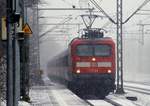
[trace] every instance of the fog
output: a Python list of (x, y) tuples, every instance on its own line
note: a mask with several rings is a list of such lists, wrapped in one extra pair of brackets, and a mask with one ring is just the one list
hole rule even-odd
[[(145, 82), (149, 82), (150, 80), (150, 74), (149, 70), (150, 66), (150, 60), (149, 56), (150, 52), (150, 45), (149, 26), (144, 26), (143, 30), (144, 34), (142, 36), (142, 31), (141, 26), (138, 25), (139, 23), (142, 24), (150, 23), (149, 16), (150, 15), (136, 15), (130, 19), (127, 23), (123, 25), (123, 64), (124, 80), (134, 81)], [(63, 25), (65, 26), (60, 26), (57, 28), (71, 28), (65, 33), (61, 33), (55, 29), (42, 38), (40, 46), (40, 54), (41, 68), (44, 70), (49, 70), (46, 68), (48, 61), (49, 61), (55, 56), (65, 49), (67, 48), (67, 44), (75, 37), (78, 36), (78, 31), (79, 27), (77, 26), (67, 26)], [(89, 0), (80, 0), (80, 4), (77, 0), (57, 0), (53, 1), (49, 0), (45, 0), (46, 4), (42, 5), (39, 5), (39, 8), (62, 8), (72, 8), (72, 5), (75, 5), (77, 7), (88, 7), (85, 3)], [(88, 13), (84, 11), (59, 11), (51, 10), (49, 11), (45, 11), (39, 12), (41, 16), (50, 17), (48, 16), (64, 17), (68, 17), (70, 14), (73, 19), (67, 23), (81, 23), (82, 21), (80, 17), (78, 16), (84, 13)], [(123, 20), (125, 20), (145, 1), (143, 0), (124, 0), (123, 3)], [(116, 39), (116, 26), (110, 22), (109, 21), (109, 20), (105, 18), (103, 19), (97, 19), (95, 23), (94, 22), (94, 27), (102, 27), (107, 23), (109, 24), (105, 27), (108, 32), (105, 36), (111, 36), (115, 41)], [(114, 16), (116, 13), (116, 1), (112, 0), (97, 0), (100, 6), (115, 20), (116, 16)], [(57, 23), (61, 22), (64, 18), (59, 18), (61, 19), (55, 18), (43, 18), (45, 19), (40, 19), (40, 23), (44, 24), (45, 23)], [(41, 34), (54, 27), (55, 26), (43, 26), (42, 29)], [(143, 7), (142, 9), (149, 9), (150, 2), (149, 4)], [(81, 24), (80, 28), (84, 28), (86, 26), (82, 25)], [(64, 35), (68, 37), (68, 39), (64, 39)], [(54, 34), (58, 34), (62, 35), (61, 37)], [(101, 13), (97, 13), (100, 14), (101, 16)]]
[(128, 39), (124, 40), (124, 51), (123, 49), (124, 57), (124, 79), (127, 80), (133, 81), (146, 82), (148, 83), (150, 80), (150, 70), (149, 72), (150, 64), (150, 60), (149, 56), (150, 52), (150, 40), (149, 42), (150, 38), (148, 34), (146, 37), (145, 35), (142, 43), (140, 40), (140, 39), (135, 38), (131, 40), (132, 39)]

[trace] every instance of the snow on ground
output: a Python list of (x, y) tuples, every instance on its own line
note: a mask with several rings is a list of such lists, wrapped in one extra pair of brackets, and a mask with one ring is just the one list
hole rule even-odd
[[(111, 94), (108, 96), (106, 97), (108, 98), (114, 101), (115, 101), (120, 104), (120, 103), (124, 106), (150, 106), (150, 95), (140, 93), (132, 91), (126, 90), (125, 88), (125, 94), (121, 95), (117, 94)], [(137, 97), (137, 100), (133, 101), (127, 99), (127, 97)], [(125, 105), (126, 104), (128, 105)]]
[(6, 106), (6, 101), (2, 101), (2, 102), (0, 106)]
[[(146, 84), (142, 83), (144, 84), (140, 83), (129, 82), (125, 82), (124, 85), (126, 86), (133, 87), (131, 88), (126, 90), (127, 94), (131, 94), (128, 96), (132, 95), (137, 97), (138, 99), (137, 103), (141, 105), (142, 106), (150, 106), (150, 95), (148, 95), (150, 92), (150, 85), (148, 84)], [(130, 91), (130, 89), (134, 89), (133, 90), (135, 89), (135, 91), (137, 87), (137, 91), (141, 91), (146, 93), (148, 94), (139, 93), (141, 92)]]
[(46, 106), (50, 106), (52, 102), (50, 96), (49, 98), (49, 93), (48, 95), (47, 90), (43, 89), (42, 90), (42, 86), (41, 89), (38, 89), (34, 88), (30, 90), (30, 92), (31, 104), (34, 106), (41, 106), (39, 105), (43, 106), (42, 105)]
[(32, 106), (30, 104), (24, 101), (19, 101), (19, 105), (17, 106)]
[(113, 95), (108, 95), (107, 98), (117, 103), (122, 105), (123, 106), (136, 106), (133, 102), (127, 99), (126, 100), (126, 96), (125, 98), (126, 94), (124, 95), (112, 94)]
[(30, 93), (31, 101), (32, 106), (44, 106), (42, 105), (47, 106), (89, 106), (88, 104), (74, 94), (69, 90), (63, 87), (58, 88), (58, 86), (54, 87), (55, 86), (46, 86), (45, 88), (43, 87), (33, 87), (35, 88), (31, 89)]
[(130, 96), (137, 97), (137, 101), (133, 101), (134, 103), (139, 105), (140, 106), (150, 106), (150, 95), (148, 95), (136, 92), (126, 90), (126, 94), (127, 92), (126, 96)]
[[(57, 84), (51, 82), (48, 77), (44, 77), (44, 82), (49, 86), (33, 86), (30, 91), (31, 102), (30, 104), (26, 102), (22, 101), (19, 101), (19, 105), (17, 106), (90, 106), (86, 102), (73, 93), (65, 87), (61, 85)], [(111, 94), (106, 97), (108, 99), (110, 99), (118, 103), (123, 105), (121, 106), (150, 106), (150, 95), (139, 93), (134, 91), (130, 91), (125, 89), (125, 94), (121, 95), (117, 94)], [(90, 99), (92, 100), (87, 100), (91, 103), (95, 105), (92, 106), (112, 106), (111, 104), (106, 101), (98, 99), (97, 100), (93, 99), (94, 100)], [(150, 86), (146, 85), (137, 84), (129, 83), (125, 83), (125, 85), (142, 88), (146, 89), (150, 89)], [(132, 101), (127, 99), (126, 97), (137, 97), (137, 101)], [(6, 103), (4, 102), (2, 102), (2, 106), (6, 106)]]
[[(30, 104), (24, 101), (19, 101), (19, 102), (18, 106), (32, 106)], [(6, 102), (4, 102), (6, 101), (2, 102), (0, 106), (6, 106)]]
[(90, 103), (95, 105), (93, 106), (111, 106), (113, 105), (103, 100), (88, 100), (89, 103), (90, 101)]

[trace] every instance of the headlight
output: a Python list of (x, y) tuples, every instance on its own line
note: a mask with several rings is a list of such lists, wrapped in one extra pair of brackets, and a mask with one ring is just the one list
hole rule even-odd
[(78, 75), (80, 73), (80, 69), (77, 69), (76, 72)]
[(109, 73), (112, 73), (112, 71), (110, 70), (106, 71)]
[(96, 61), (96, 59), (94, 58), (92, 58), (92, 61)]

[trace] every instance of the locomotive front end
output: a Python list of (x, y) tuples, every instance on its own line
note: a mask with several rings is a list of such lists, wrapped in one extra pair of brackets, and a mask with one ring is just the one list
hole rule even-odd
[(92, 40), (85, 40), (79, 41), (73, 45), (72, 46), (72, 54), (71, 52), (72, 58), (72, 79), (73, 83), (77, 85), (78, 86), (84, 86), (85, 88), (93, 86), (96, 88), (103, 89), (107, 91), (107, 95), (110, 91), (113, 91), (115, 87), (115, 46), (113, 41), (109, 39), (108, 40), (103, 38), (103, 39), (91, 41)]

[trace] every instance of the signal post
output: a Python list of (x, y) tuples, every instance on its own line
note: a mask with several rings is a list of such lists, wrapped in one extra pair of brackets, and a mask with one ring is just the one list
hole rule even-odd
[(30, 101), (29, 94), (29, 72), (30, 74), (29, 69), (29, 37), (31, 37), (32, 33), (32, 31), (29, 25), (28, 24), (27, 22), (23, 27), (22, 33), (21, 31), (20, 33), (21, 37), (19, 38), (21, 39), (20, 43), (21, 59), (21, 64), (22, 62), (21, 69), (21, 75), (20, 73), (21, 77), (21, 82), (22, 80), (21, 87), (21, 94), (22, 98), (21, 99), (28, 102)]
[(7, 43), (7, 99), (6, 97), (7, 106), (18, 106), (18, 102), (20, 99), (20, 66), (20, 46), (19, 42), (22, 38), (22, 41), (24, 36), (22, 37), (19, 35), (24, 35), (24, 34), (26, 31), (21, 34), (18, 32), (18, 26), (21, 27), (19, 31), (23, 30), (22, 29), (22, 24), (20, 24), (20, 14), (16, 12), (20, 11), (18, 5), (19, 0), (7, 0), (7, 8), (6, 25), (6, 32), (7, 38), (5, 39)]

